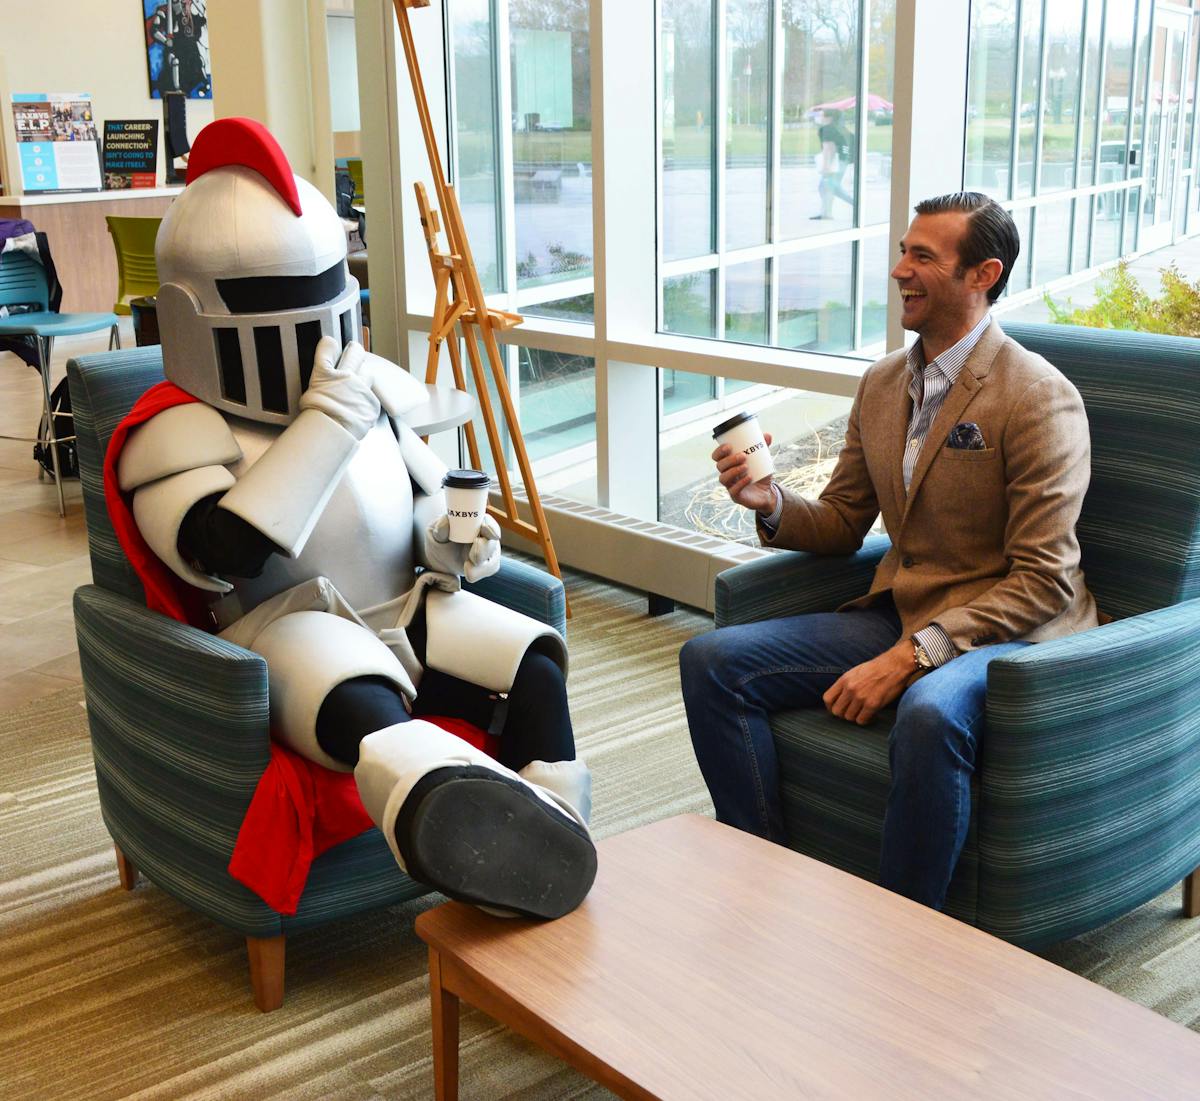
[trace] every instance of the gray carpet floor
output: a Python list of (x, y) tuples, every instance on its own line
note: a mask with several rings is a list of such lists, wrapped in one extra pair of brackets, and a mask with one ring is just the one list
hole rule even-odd
[[(437, 897), (341, 921), (288, 939), (286, 1002), (278, 1012), (262, 1015), (251, 1004), (243, 938), (191, 912), (144, 880), (132, 894), (119, 889), (111, 845), (99, 815), (84, 711), (73, 689), (0, 719), (0, 1098), (15, 1099), (388, 1099), (433, 1096), (425, 949), (412, 932), (413, 919)], [(711, 626), (709, 618), (684, 610), (654, 620), (646, 617), (644, 596), (576, 575), (567, 577), (574, 615), (569, 628), (572, 665), (569, 685), (577, 738), (595, 774), (595, 829), (601, 837), (672, 814), (712, 811), (689, 745), (679, 694), (676, 654), (685, 639)], [(1200, 1027), (1200, 922), (1182, 920), (1176, 891), (1123, 919), (1047, 953), (1048, 958), (1191, 1027)], [(473, 1010), (462, 1023), (462, 1098), (468, 1099), (608, 1097), (608, 1093)]]

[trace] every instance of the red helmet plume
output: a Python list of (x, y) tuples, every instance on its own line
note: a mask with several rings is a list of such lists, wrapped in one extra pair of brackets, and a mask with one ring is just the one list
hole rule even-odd
[(213, 121), (201, 130), (192, 145), (188, 164), (187, 183), (190, 184), (206, 172), (219, 167), (234, 165), (252, 169), (264, 177), (299, 218), (302, 212), (300, 200), (293, 173), (286, 156), (273, 135), (257, 120), (239, 117), (230, 117)]

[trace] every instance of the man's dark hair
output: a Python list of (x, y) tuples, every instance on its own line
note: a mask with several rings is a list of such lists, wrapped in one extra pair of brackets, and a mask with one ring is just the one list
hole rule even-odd
[(837, 108), (822, 108), (823, 112), (830, 121), (831, 123), (836, 124), (840, 123), (842, 116), (842, 111)]
[(927, 199), (917, 204), (915, 210), (917, 214), (927, 215), (954, 212), (966, 213), (968, 217), (967, 229), (959, 245), (959, 274), (992, 258), (1000, 260), (1004, 268), (997, 281), (988, 291), (988, 301), (994, 303), (1004, 290), (1020, 251), (1019, 232), (1009, 213), (990, 197), (978, 192), (958, 192)]

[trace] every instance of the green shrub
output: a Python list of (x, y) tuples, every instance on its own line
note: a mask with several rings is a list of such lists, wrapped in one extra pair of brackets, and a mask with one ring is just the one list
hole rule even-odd
[(1130, 272), (1126, 261), (1122, 261), (1102, 275), (1098, 283), (1096, 303), (1087, 308), (1072, 308), (1069, 298), (1065, 306), (1059, 306), (1045, 293), (1044, 300), (1054, 323), (1196, 337), (1200, 337), (1200, 280), (1188, 282), (1175, 264), (1160, 270), (1161, 294), (1156, 298), (1143, 288)]

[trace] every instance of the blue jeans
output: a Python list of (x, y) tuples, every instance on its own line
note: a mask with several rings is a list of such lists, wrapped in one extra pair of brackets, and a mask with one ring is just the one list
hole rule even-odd
[[(688, 641), (680, 656), (683, 695), (695, 753), (720, 821), (779, 843), (784, 840), (777, 757), (768, 717), (778, 710), (823, 706), (822, 695), (847, 670), (882, 653), (900, 638), (900, 619), (889, 601), (884, 606), (846, 612), (803, 615), (723, 628)], [(1016, 641), (967, 652), (915, 682), (898, 701), (896, 721), (889, 738), (891, 784), (883, 826), (880, 885), (934, 908), (940, 908), (966, 836), (970, 815), (970, 782), (984, 725), (987, 664), (1025, 644)]]

